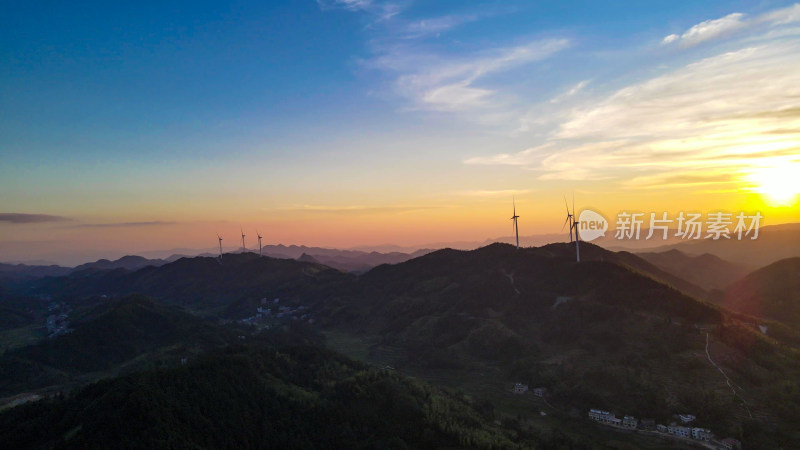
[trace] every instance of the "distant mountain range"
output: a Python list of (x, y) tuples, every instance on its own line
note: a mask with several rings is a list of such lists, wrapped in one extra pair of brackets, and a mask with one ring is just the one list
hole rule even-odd
[[(376, 266), (383, 264), (396, 264), (430, 252), (430, 249), (422, 249), (409, 253), (394, 252), (386, 253), (331, 249), (315, 247), (298, 246), (270, 245), (262, 248), (263, 255), (283, 259), (301, 259), (316, 262), (347, 272), (364, 272)], [(13, 281), (27, 280), (51, 276), (61, 276), (76, 272), (119, 269), (135, 271), (148, 266), (156, 267), (190, 256), (175, 254), (163, 259), (150, 259), (133, 255), (128, 255), (115, 260), (101, 259), (97, 261), (79, 265), (73, 268), (54, 265), (43, 266), (20, 264), (8, 264), (0, 263), (0, 280)], [(205, 253), (197, 256), (212, 257), (217, 255)]]
[(317, 262), (348, 272), (364, 272), (376, 266), (383, 264), (396, 264), (429, 253), (432, 249), (419, 249), (409, 253), (397, 252), (396, 251), (383, 253), (375, 251), (344, 250), (302, 246), (267, 245), (262, 248), (263, 254), (272, 257), (298, 259), (303, 258), (308, 261)]
[(732, 310), (739, 311), (758, 317), (764, 317), (775, 320), (800, 329), (800, 256), (781, 260), (753, 272), (728, 286), (722, 298), (719, 303)]
[[(517, 249), (509, 244), (496, 243), (473, 250), (442, 249), (390, 264), (380, 264), (365, 272), (336, 269), (324, 263), (324, 258), (366, 257), (370, 252), (316, 252), (314, 248), (275, 246), (283, 258), (261, 257), (251, 252), (202, 257), (184, 257), (171, 262), (134, 257), (99, 262), (62, 275), (23, 280), (0, 287), (0, 338), (7, 349), (0, 358), (0, 391), (3, 395), (80, 385), (99, 377), (175, 365), (185, 355), (202, 355), (219, 346), (229, 355), (206, 367), (220, 374), (235, 360), (268, 376), (261, 381), (304, 398), (325, 398), (339, 378), (325, 379), (303, 392), (285, 383), (283, 367), (306, 368), (307, 358), (276, 357), (280, 364), (262, 368), (241, 345), (260, 333), (294, 330), (354, 359), (467, 392), (475, 408), (488, 398), (503, 418), (546, 411), (552, 419), (516, 419), (532, 429), (567, 429), (568, 442), (628, 442), (629, 436), (602, 437), (578, 419), (589, 408), (602, 408), (668, 423), (674, 414), (690, 412), (698, 417), (697, 425), (741, 439), (751, 448), (795, 448), (800, 439), (800, 390), (795, 381), (800, 379), (800, 329), (796, 293), (800, 258), (783, 260), (738, 279), (744, 268), (711, 255), (691, 255), (675, 250), (638, 255), (627, 251), (615, 252), (590, 243), (581, 243), (581, 263), (575, 260), (575, 245), (564, 243)], [(89, 388), (60, 407), (82, 412), (63, 424), (50, 422), (43, 428), (74, 429), (82, 420), (96, 420), (89, 406), (117, 395), (128, 395), (128, 381), (116, 381), (95, 390)], [(69, 305), (72, 332), (50, 339), (34, 330), (59, 304)], [(516, 382), (548, 388), (550, 406), (512, 398), (507, 390)], [(185, 385), (180, 370), (120, 380), (177, 387)], [(31, 409), (31, 414), (61, 417), (65, 410)], [(267, 329), (249, 325), (257, 314), (270, 325)], [(1, 424), (18, 422), (17, 414), (0, 417)], [(219, 382), (245, 382), (231, 375), (220, 375)], [(391, 258), (379, 253), (370, 264)], [(320, 362), (333, 371), (338, 362)], [(261, 385), (246, 388), (254, 397)], [(120, 405), (111, 401), (105, 406), (112, 411)], [(418, 406), (428, 401), (412, 396)], [(392, 402), (405, 401), (387, 393)], [(396, 385), (391, 392), (406, 392)]]
[(711, 254), (735, 264), (753, 270), (783, 259), (800, 255), (800, 223), (787, 224), (762, 227), (759, 231), (759, 237), (754, 240), (747, 237), (739, 240), (734, 237), (730, 239), (704, 239), (692, 240), (670, 245), (649, 249), (648, 252), (661, 252), (675, 249), (689, 255), (697, 256), (705, 254)]
[(730, 262), (708, 253), (697, 256), (688, 255), (676, 249), (660, 252), (641, 252), (636, 254), (647, 261), (667, 272), (696, 285), (708, 291), (715, 290), (724, 290), (728, 285), (749, 273), (748, 266)]

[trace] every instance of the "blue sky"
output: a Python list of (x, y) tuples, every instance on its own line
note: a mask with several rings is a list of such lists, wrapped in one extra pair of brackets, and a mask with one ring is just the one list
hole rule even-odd
[[(578, 190), (588, 203), (614, 209), (603, 197), (641, 192), (671, 208), (676, 188), (697, 196), (696, 208), (752, 206), (759, 173), (797, 162), (798, 80), (800, 6), (785, 1), (445, 2), (353, 0), (294, 1), (286, 2), (144, 2), (133, 4), (38, 2), (5, 3), (0, 10), (0, 212), (56, 215), (79, 224), (143, 224), (127, 231), (133, 243), (150, 223), (204, 224), (204, 234), (224, 221), (265, 224), (275, 230), (275, 240), (341, 245), (369, 242), (426, 242), (449, 237), (426, 225), (457, 216), (469, 223), (451, 230), (460, 239), (481, 239), (507, 228), (482, 216), (495, 213), (512, 194), (522, 203), (557, 205), (563, 192)], [(0, 222), (0, 253), (36, 240), (16, 224)], [(48, 225), (67, 242), (86, 242), (85, 231), (59, 222)], [(364, 232), (350, 221), (404, 223), (380, 236)], [(308, 218), (321, 225), (295, 237), (291, 223)], [(785, 221), (797, 214), (785, 198), (777, 208), (773, 216)], [(548, 213), (534, 219), (535, 231), (552, 231)], [(626, 204), (644, 209), (645, 197), (632, 195)], [(164, 236), (187, 235), (176, 224)], [(183, 245), (199, 245), (195, 236)]]

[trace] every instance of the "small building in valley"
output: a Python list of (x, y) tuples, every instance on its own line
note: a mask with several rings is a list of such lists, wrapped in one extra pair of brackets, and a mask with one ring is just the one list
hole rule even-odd
[(607, 411), (592, 409), (590, 409), (589, 414), (590, 419), (603, 424), (617, 426), (622, 426), (622, 419), (616, 418), (614, 414)]
[(696, 428), (692, 428), (691, 434), (693, 439), (709, 441), (713, 437), (713, 433), (709, 429), (694, 427)]
[(636, 418), (632, 416), (629, 416), (625, 415), (622, 421), (622, 426), (625, 428), (632, 429), (636, 429), (638, 424), (638, 422)]
[(667, 432), (678, 437), (687, 438), (691, 437), (691, 428), (683, 426), (677, 425), (673, 423), (667, 427)]
[(515, 383), (513, 390), (514, 394), (522, 394), (526, 393), (529, 389), (528, 385), (526, 384), (519, 383)]

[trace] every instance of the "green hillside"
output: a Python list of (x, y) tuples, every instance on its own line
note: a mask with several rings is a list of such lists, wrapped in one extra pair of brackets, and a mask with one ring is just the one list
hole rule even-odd
[(534, 435), (495, 425), (490, 409), (479, 411), (461, 396), (448, 393), (389, 371), (371, 370), (330, 352), (302, 344), (275, 346), (262, 344), (230, 348), (212, 353), (185, 367), (139, 373), (92, 384), (63, 399), (55, 398), (21, 406), (0, 414), (0, 441), (8, 448), (280, 448), (284, 449), (451, 448), (537, 448), (544, 438), (550, 446), (564, 444), (564, 437)]
[(83, 318), (73, 323), (74, 331), (51, 339), (44, 339), (35, 344), (7, 351), (0, 358), (0, 396), (14, 394), (26, 390), (72, 382), (84, 375), (105, 372), (160, 350), (171, 351), (178, 355), (188, 355), (199, 349), (206, 349), (221, 345), (233, 339), (225, 331), (181, 310), (159, 304), (147, 298), (134, 296), (117, 301), (108, 301), (83, 311)]

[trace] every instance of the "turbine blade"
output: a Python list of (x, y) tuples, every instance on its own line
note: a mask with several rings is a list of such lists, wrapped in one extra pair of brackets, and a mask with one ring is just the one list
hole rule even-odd
[(565, 221), (563, 225), (562, 224), (562, 228), (561, 232), (565, 228), (567, 224), (570, 220), (570, 216), (568, 216)]

